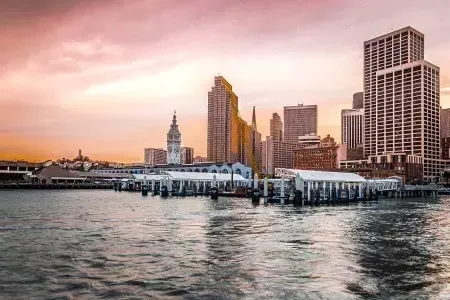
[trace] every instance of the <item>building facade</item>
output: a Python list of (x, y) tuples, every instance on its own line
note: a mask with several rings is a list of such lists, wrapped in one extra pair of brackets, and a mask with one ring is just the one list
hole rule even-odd
[(284, 107), (284, 141), (292, 143), (298, 142), (299, 136), (303, 136), (312, 133), (317, 133), (317, 124), (318, 120), (317, 115), (317, 105), (306, 105), (300, 104), (296, 106), (290, 106)]
[(228, 164), (218, 164), (208, 162), (204, 163), (199, 163), (187, 165), (157, 165), (153, 167), (149, 168), (143, 165), (139, 165), (127, 167), (119, 168), (107, 168), (96, 170), (90, 171), (100, 174), (153, 174), (159, 174), (163, 171), (195, 172), (231, 174), (233, 172), (242, 176), (247, 179), (253, 178), (252, 168), (244, 165), (240, 163)]
[(147, 165), (153, 166), (157, 164), (166, 164), (167, 162), (167, 151), (162, 149), (162, 148), (157, 149), (155, 148), (145, 148), (144, 151), (144, 164)]
[(424, 60), (424, 35), (411, 27), (407, 27), (365, 42), (364, 47), (364, 156), (383, 155), (387, 153), (404, 153), (408, 155), (420, 156), (424, 158), (423, 173), (425, 181), (433, 181), (439, 176), (444, 163), (440, 158), (440, 146), (439, 133), (440, 113), (439, 68)]
[(282, 141), (283, 139), (283, 123), (280, 116), (279, 117), (278, 113), (273, 113), (272, 115), (272, 119), (270, 119), (270, 135), (274, 140), (278, 141)]
[(353, 96), (352, 108), (355, 109), (363, 109), (364, 107), (364, 93), (362, 92), (357, 92), (359, 93), (355, 93)]
[(193, 164), (194, 162), (194, 149), (191, 147), (182, 147), (181, 152), (181, 164)]
[(293, 168), (301, 170), (318, 170), (329, 171), (338, 169), (340, 166), (340, 161), (347, 160), (347, 147), (344, 145), (333, 145), (335, 146), (330, 146), (310, 148), (298, 149), (293, 151)]
[(450, 160), (450, 137), (443, 137), (445, 138), (441, 138), (441, 158), (444, 160)]
[(216, 162), (220, 162), (233, 163), (239, 161), (239, 128), (238, 99), (237, 95), (233, 92), (232, 87), (221, 75), (214, 78), (214, 85), (208, 93), (208, 116), (207, 139), (207, 157), (209, 161)]
[(440, 137), (442, 138), (446, 138), (450, 137), (450, 108), (445, 108), (447, 109), (441, 109), (440, 112)]
[(238, 98), (232, 90), (232, 86), (221, 76), (215, 77), (214, 86), (208, 94), (208, 128), (207, 157), (208, 161), (223, 163), (221, 162), (230, 163), (241, 162), (244, 164), (252, 166), (254, 172), (258, 172), (260, 168), (260, 150), (261, 134), (257, 131), (255, 107), (253, 107), (252, 125), (248, 125), (246, 121), (239, 117), (238, 102)]
[(176, 117), (176, 113), (174, 111), (174, 114), (171, 125), (169, 131), (167, 135), (167, 163), (170, 164), (181, 164), (181, 134), (179, 130)]
[(299, 149), (300, 148), (315, 147), (319, 147), (321, 144), (321, 138), (314, 133), (310, 133), (312, 134), (309, 134), (301, 136), (298, 137), (298, 142), (300, 145)]
[(408, 155), (404, 153), (393, 153), (389, 154), (375, 156), (371, 156), (364, 160), (356, 160), (340, 161), (340, 168), (345, 171), (351, 171), (359, 174), (364, 177), (377, 178), (382, 178), (390, 176), (399, 176), (403, 178), (403, 182), (407, 183), (422, 182), (423, 180), (423, 157), (420, 156)]
[(262, 174), (265, 174), (271, 176), (275, 175), (275, 168), (293, 168), (292, 159), (292, 155), (294, 150), (302, 148), (306, 146), (299, 143), (290, 143), (288, 142), (275, 140), (273, 137), (268, 136), (265, 141), (261, 142), (261, 163), (262, 167), (261, 170)]
[(349, 148), (356, 148), (364, 144), (364, 109), (345, 109), (341, 111), (341, 143), (346, 145)]

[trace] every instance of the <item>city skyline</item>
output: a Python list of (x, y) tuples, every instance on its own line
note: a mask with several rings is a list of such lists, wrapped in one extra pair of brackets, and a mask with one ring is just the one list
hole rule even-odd
[[(438, 65), (441, 71), (441, 104), (444, 109), (450, 106), (450, 62), (444, 57), (450, 47), (445, 12), (450, 4), (444, 1), (407, 1), (387, 2), (368, 3), (363, 1), (334, 2), (282, 1), (276, 5), (269, 1), (227, 1), (227, 17), (218, 8), (223, 2), (197, 1), (176, 6), (174, 1), (137, 2), (126, 7), (115, 1), (95, 1), (91, 4), (62, 4), (58, 1), (44, 0), (48, 4), (38, 8), (31, 4), (17, 5), (15, 1), (2, 1), (0, 8), (5, 17), (0, 22), (0, 40), (5, 47), (0, 53), (1, 72), (0, 85), (0, 159), (17, 159), (40, 160), (74, 156), (80, 147), (94, 159), (133, 162), (142, 160), (142, 149), (147, 147), (162, 148), (165, 144), (166, 123), (175, 108), (179, 113), (178, 118), (185, 145), (195, 145), (195, 154), (206, 156), (207, 94), (213, 78), (219, 73), (229, 80), (239, 99), (242, 119), (250, 120), (253, 106), (258, 109), (258, 128), (263, 137), (269, 135), (269, 123), (272, 113), (277, 112), (283, 120), (283, 107), (301, 104), (318, 106), (318, 135), (330, 134), (340, 141), (340, 110), (351, 107), (352, 94), (363, 90), (363, 42), (409, 25), (425, 34), (426, 60)], [(264, 25), (267, 18), (274, 19), (270, 26)], [(175, 18), (163, 11), (176, 13)], [(203, 6), (204, 10), (196, 10), (195, 6)], [(32, 28), (41, 34), (30, 33)], [(391, 10), (384, 10), (387, 4)]]

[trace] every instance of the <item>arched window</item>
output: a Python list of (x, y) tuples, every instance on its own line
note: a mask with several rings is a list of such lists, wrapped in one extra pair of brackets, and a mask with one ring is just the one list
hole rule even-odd
[(199, 172), (201, 171), (197, 168), (193, 171), (195, 172)]
[(207, 173), (209, 171), (205, 168), (203, 168), (202, 171), (203, 173)]
[(223, 171), (222, 169), (222, 174), (228, 174), (228, 170), (224, 169)]
[(236, 174), (241, 175), (242, 173), (240, 168), (237, 168), (235, 172)]

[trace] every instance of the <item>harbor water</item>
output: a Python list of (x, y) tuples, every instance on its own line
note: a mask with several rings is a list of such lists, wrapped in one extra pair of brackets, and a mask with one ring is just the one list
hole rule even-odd
[(304, 207), (252, 205), (249, 199), (220, 198), (215, 200), (205, 197), (170, 198), (144, 197), (137, 193), (91, 190), (18, 190), (0, 192), (0, 299), (450, 299), (450, 197), (437, 198), (385, 199), (371, 202), (333, 206)]

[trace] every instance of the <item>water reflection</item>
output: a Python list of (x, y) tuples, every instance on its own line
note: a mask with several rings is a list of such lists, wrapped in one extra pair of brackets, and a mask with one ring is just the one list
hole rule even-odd
[(348, 232), (347, 238), (349, 242), (356, 245), (357, 263), (360, 268), (360, 275), (347, 283), (347, 288), (353, 293), (360, 295), (364, 298), (371, 298), (375, 296), (382, 298), (387, 298), (395, 295), (400, 298), (405, 297), (413, 297), (417, 299), (428, 299), (440, 291), (442, 286), (436, 280), (439, 273), (444, 271), (442, 266), (438, 266), (432, 254), (433, 250), (439, 246), (436, 242), (435, 231), (430, 230), (430, 223), (434, 209), (440, 206), (440, 200), (426, 199), (402, 199), (391, 201), (383, 201), (372, 207), (369, 213), (362, 213)]

